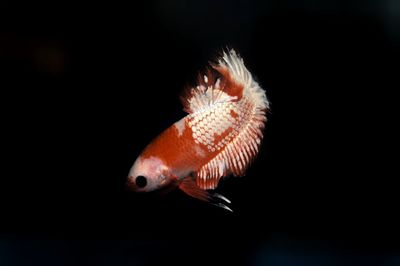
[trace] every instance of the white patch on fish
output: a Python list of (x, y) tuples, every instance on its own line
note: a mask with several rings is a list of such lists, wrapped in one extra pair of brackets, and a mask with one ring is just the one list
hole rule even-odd
[(185, 120), (184, 118), (180, 120), (175, 123), (174, 125), (178, 132), (178, 135), (179, 137), (182, 136), (183, 133), (185, 129)]

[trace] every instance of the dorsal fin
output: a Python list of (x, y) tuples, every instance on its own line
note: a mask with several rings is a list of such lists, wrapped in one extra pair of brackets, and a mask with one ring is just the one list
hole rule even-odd
[(184, 93), (186, 93), (181, 97), (184, 110), (188, 113), (192, 113), (203, 110), (206, 108), (209, 108), (218, 103), (238, 100), (238, 97), (232, 96), (226, 93), (229, 90), (235, 89), (236, 90), (242, 91), (242, 87), (239, 87), (233, 84), (229, 84), (229, 80), (228, 80), (213, 69), (209, 69), (206, 74), (198, 76), (198, 82), (196, 87), (186, 89)]
[(218, 103), (233, 101), (238, 101), (242, 98), (244, 94), (249, 95), (253, 95), (258, 97), (257, 101), (266, 108), (268, 108), (268, 103), (263, 90), (259, 91), (256, 89), (260, 89), (258, 85), (253, 79), (250, 73), (244, 65), (242, 58), (239, 57), (234, 50), (231, 50), (227, 53), (223, 52), (222, 57), (217, 60), (218, 64), (211, 64), (211, 69), (208, 69), (205, 74), (198, 76), (197, 86), (185, 89), (181, 98), (184, 109), (186, 112), (191, 113), (202, 110)]
[(263, 135), (262, 130), (266, 121), (266, 112), (270, 107), (264, 91), (253, 78), (245, 66), (242, 59), (232, 50), (224, 54), (213, 67), (221, 75), (220, 79), (215, 79), (215, 76), (208, 74), (199, 80), (199, 86), (191, 89), (188, 97), (184, 98), (186, 103), (185, 108), (190, 114), (188, 120), (193, 132), (194, 140), (198, 143), (205, 146), (213, 157), (195, 173), (197, 185), (204, 189), (212, 189), (217, 186), (220, 178), (232, 174), (236, 176), (244, 174), (247, 168), (258, 152)]

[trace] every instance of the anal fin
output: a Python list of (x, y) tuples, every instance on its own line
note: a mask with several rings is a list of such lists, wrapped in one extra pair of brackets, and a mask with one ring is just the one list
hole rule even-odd
[(216, 206), (220, 207), (229, 211), (234, 212), (229, 207), (224, 204), (228, 204), (232, 203), (225, 197), (217, 193), (213, 193), (203, 189), (198, 186), (191, 176), (190, 176), (183, 179), (179, 186), (180, 189), (184, 192), (190, 196), (198, 199), (204, 201), (208, 202)]

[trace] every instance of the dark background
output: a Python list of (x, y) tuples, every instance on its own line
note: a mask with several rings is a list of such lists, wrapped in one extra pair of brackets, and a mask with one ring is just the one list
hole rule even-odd
[[(207, 265), (216, 263), (226, 265), (400, 265), (400, 240), (397, 174), (392, 170), (397, 152), (392, 139), (397, 121), (395, 116), (400, 34), (400, 5), (396, 0), (374, 1), (310, 1), (158, 1), (132, 2), (4, 1), (0, 4), (0, 76), (4, 164), (1, 183), (0, 265), (143, 265), (158, 264)], [(232, 200), (233, 214), (190, 198), (177, 190), (165, 195), (137, 195), (126, 190), (125, 183), (128, 171), (141, 150), (161, 131), (185, 115), (178, 98), (184, 85), (194, 83), (198, 72), (226, 46), (235, 48), (244, 58), (247, 66), (266, 90), (271, 103), (271, 110), (259, 156), (244, 178), (232, 178), (220, 184), (218, 191)]]

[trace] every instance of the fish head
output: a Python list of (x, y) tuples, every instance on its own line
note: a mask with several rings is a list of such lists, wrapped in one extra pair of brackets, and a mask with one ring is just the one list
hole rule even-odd
[(128, 187), (137, 192), (148, 192), (158, 190), (166, 187), (172, 183), (174, 179), (169, 173), (169, 169), (163, 161), (157, 157), (151, 156), (152, 157), (142, 158), (140, 155), (136, 160), (131, 169), (129, 173), (127, 183)]

